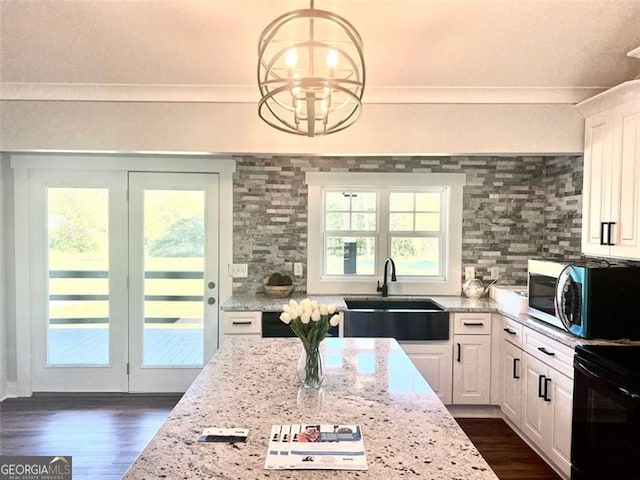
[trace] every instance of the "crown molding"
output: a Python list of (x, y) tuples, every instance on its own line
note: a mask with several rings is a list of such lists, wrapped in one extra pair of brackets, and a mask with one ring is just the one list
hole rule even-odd
[(631, 80), (618, 85), (599, 94), (582, 102), (578, 103), (575, 107), (580, 113), (586, 117), (590, 116), (594, 114), (622, 104), (634, 101), (640, 101), (640, 80)]
[[(0, 100), (11, 101), (145, 102), (196, 103), (247, 103), (256, 104), (260, 98), (257, 86), (196, 85), (107, 84), (59, 83), (0, 83)], [(407, 87), (379, 87), (374, 86), (365, 88), (363, 103), (368, 104), (575, 104), (603, 92), (607, 87)]]

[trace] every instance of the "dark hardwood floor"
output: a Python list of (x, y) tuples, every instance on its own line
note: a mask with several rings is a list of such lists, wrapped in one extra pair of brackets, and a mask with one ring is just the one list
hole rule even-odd
[(144, 395), (106, 395), (97, 396), (81, 395), (46, 395), (17, 399), (8, 399), (0, 403), (0, 455), (45, 455), (72, 456), (73, 478), (77, 480), (118, 480), (150, 440), (180, 397), (175, 395), (170, 396)]
[(471, 418), (456, 418), (456, 420), (501, 480), (560, 480), (559, 476), (518, 436), (503, 420), (492, 418), (487, 419)]
[[(119, 479), (155, 433), (177, 401), (180, 396), (148, 395), (107, 395), (98, 396), (88, 395), (40, 395), (25, 399), (9, 399), (0, 403), (0, 455), (56, 455), (73, 457), (73, 478), (77, 480), (106, 480)], [(558, 476), (500, 419), (477, 419), (459, 418), (458, 422), (482, 454), (501, 480), (558, 480)]]

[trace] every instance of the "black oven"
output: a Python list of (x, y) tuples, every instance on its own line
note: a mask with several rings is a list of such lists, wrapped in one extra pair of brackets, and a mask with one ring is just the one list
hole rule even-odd
[(571, 480), (600, 480), (604, 479), (627, 480), (640, 480), (640, 346), (585, 345), (576, 347), (574, 378), (572, 436), (571, 460), (572, 464)]

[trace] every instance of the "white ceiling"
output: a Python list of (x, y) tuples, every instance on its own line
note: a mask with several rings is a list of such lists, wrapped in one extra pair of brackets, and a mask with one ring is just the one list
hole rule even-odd
[[(405, 99), (451, 87), (477, 89), (533, 89), (537, 92), (558, 89), (585, 98), (597, 91), (634, 78), (640, 73), (640, 59), (628, 57), (626, 53), (640, 46), (640, 0), (564, 0), (467, 1), (457, 0), (316, 0), (316, 8), (330, 10), (346, 17), (359, 31), (364, 40), (367, 75), (366, 97), (385, 90), (403, 93)], [(1, 80), (5, 85), (76, 84), (215, 87), (228, 93), (240, 91), (256, 100), (257, 38), (264, 27), (280, 13), (309, 6), (305, 1), (264, 0), (154, 1), (20, 1), (1, 2)]]

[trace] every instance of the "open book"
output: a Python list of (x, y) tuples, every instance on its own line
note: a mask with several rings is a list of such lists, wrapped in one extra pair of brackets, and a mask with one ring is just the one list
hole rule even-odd
[(270, 436), (265, 464), (265, 469), (324, 469), (347, 470), (367, 470), (368, 468), (362, 435), (360, 426), (354, 425), (320, 424), (306, 423), (287, 425), (273, 425)]

